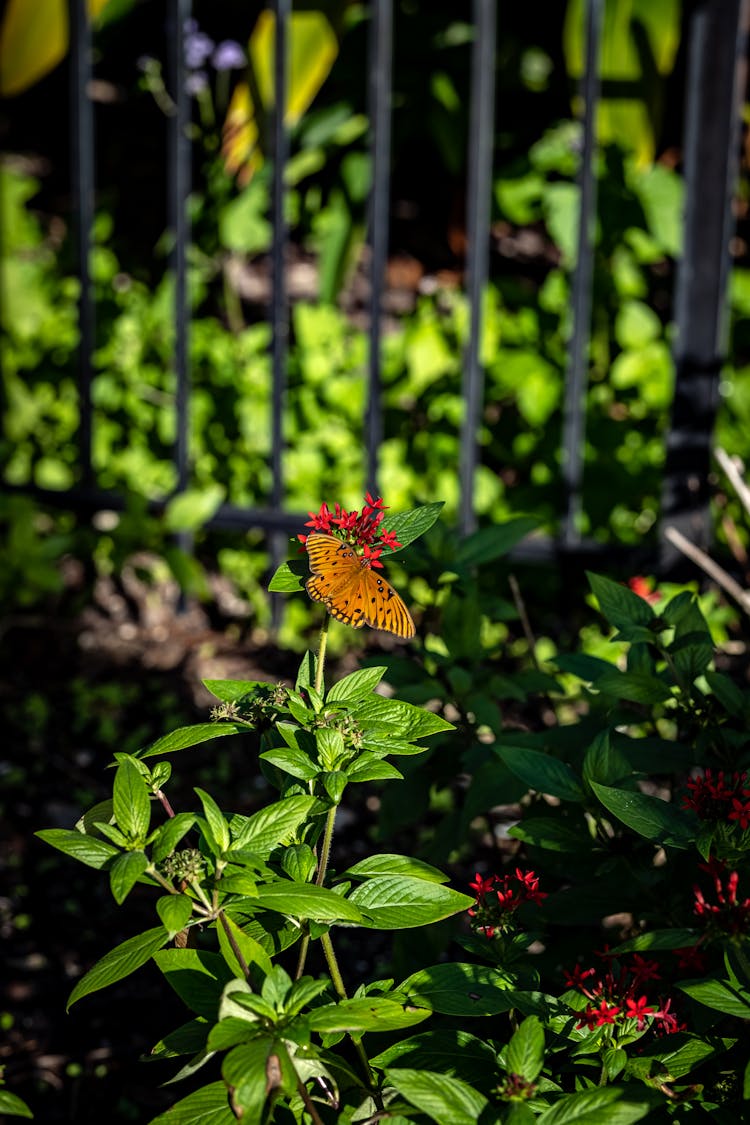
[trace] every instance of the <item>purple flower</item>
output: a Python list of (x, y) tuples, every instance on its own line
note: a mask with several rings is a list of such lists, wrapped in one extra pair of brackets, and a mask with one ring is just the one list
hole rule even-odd
[(203, 65), (213, 52), (215, 44), (205, 33), (196, 30), (186, 34), (184, 44), (186, 66), (190, 69), (198, 69)]
[(196, 96), (206, 88), (208, 84), (208, 80), (206, 72), (202, 70), (195, 70), (186, 77), (185, 86), (189, 94)]
[(235, 69), (240, 69), (245, 66), (246, 60), (245, 53), (240, 44), (232, 40), (223, 40), (216, 48), (212, 57), (212, 63), (215, 69), (221, 71)]

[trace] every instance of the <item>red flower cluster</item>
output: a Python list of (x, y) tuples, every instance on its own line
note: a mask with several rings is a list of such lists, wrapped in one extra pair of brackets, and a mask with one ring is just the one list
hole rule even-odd
[(651, 581), (643, 576), (638, 575), (630, 578), (627, 583), (629, 589), (651, 604), (659, 601), (661, 596), (657, 590), (653, 589)]
[(577, 1024), (579, 1028), (586, 1026), (590, 1030), (607, 1025), (617, 1025), (629, 1020), (636, 1020), (638, 1030), (643, 1030), (650, 1018), (665, 1035), (683, 1029), (674, 1014), (670, 1012), (671, 1000), (651, 1002), (643, 989), (645, 984), (659, 979), (658, 963), (633, 953), (631, 964), (626, 966), (614, 961), (606, 951), (598, 956), (609, 962), (609, 968), (597, 976), (597, 970), (576, 965), (572, 972), (564, 972), (567, 987), (579, 991), (590, 1001)]
[(514, 873), (501, 877), (493, 874), (484, 880), (477, 872), (474, 882), (469, 884), (475, 895), (475, 906), (468, 911), (474, 929), (489, 938), (495, 937), (495, 933), (504, 933), (511, 928), (513, 915), (522, 904), (528, 902), (539, 904), (548, 894), (539, 890), (539, 880), (533, 871), (523, 872), (520, 868), (516, 868)]
[[(361, 512), (354, 510), (348, 513), (337, 501), (332, 512), (325, 501), (317, 513), (309, 512), (310, 519), (304, 524), (315, 531), (334, 535), (359, 548), (373, 567), (383, 568), (378, 560), (384, 547), (392, 551), (403, 545), (398, 541), (394, 532), (383, 531), (380, 527), (387, 509), (381, 497), (373, 498), (368, 491)], [(305, 546), (308, 535), (299, 535), (298, 539)]]
[(695, 811), (700, 820), (717, 821), (736, 821), (744, 832), (750, 825), (750, 791), (746, 772), (734, 772), (730, 777), (721, 770), (714, 776), (711, 769), (707, 768), (703, 775), (688, 780), (687, 785), (689, 792), (683, 798), (683, 807)]
[(718, 935), (734, 935), (750, 933), (750, 897), (740, 901), (737, 894), (739, 875), (735, 870), (727, 872), (725, 864), (715, 859), (710, 859), (708, 863), (699, 865), (700, 869), (708, 873), (713, 881), (716, 898), (716, 903), (708, 902), (699, 886), (694, 885), (694, 913), (705, 922), (708, 930)]

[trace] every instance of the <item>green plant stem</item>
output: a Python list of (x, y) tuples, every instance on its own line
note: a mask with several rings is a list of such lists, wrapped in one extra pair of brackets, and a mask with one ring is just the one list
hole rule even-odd
[(334, 831), (337, 806), (333, 805), (329, 810), (327, 817), (322, 840), (320, 857), (315, 881), (317, 886), (323, 886), (329, 860), (332, 841)]
[(323, 1125), (322, 1120), (318, 1114), (313, 1102), (303, 1082), (298, 1079), (298, 1089), (306, 1109), (315, 1125)]
[(307, 954), (309, 949), (310, 937), (308, 932), (304, 932), (301, 942), (295, 976), (295, 980), (299, 980), (303, 976)]
[[(345, 1000), (349, 998), (338, 964), (331, 940), (330, 935), (326, 933), (321, 936), (321, 943), (324, 953), (333, 985), (336, 992), (340, 999)], [(364, 1070), (368, 1084), (372, 1089), (375, 1084), (368, 1058), (360, 1038), (349, 1032), (350, 1037)]]
[(315, 682), (315, 691), (321, 696), (324, 684), (324, 674), (325, 656), (327, 644), (328, 630), (330, 618), (327, 614), (321, 629), (318, 654)]

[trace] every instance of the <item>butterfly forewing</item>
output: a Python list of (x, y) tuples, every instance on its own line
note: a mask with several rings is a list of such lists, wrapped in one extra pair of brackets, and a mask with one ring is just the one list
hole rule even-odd
[(415, 634), (414, 623), (402, 599), (384, 578), (370, 568), (369, 563), (350, 546), (334, 536), (318, 534), (308, 536), (306, 544), (312, 577), (306, 583), (307, 592), (313, 600), (324, 602), (331, 615), (346, 624), (359, 629), (364, 624), (391, 632), (400, 637), (409, 638)]

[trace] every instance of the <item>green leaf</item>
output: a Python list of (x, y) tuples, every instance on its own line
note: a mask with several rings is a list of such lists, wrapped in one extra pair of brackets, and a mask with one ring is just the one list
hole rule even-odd
[(597, 781), (602, 784), (609, 785), (631, 774), (631, 766), (627, 759), (612, 743), (610, 733), (607, 729), (596, 736), (586, 752), (583, 765), (583, 777), (585, 782)]
[(197, 814), (190, 812), (181, 812), (172, 817), (161, 826), (152, 847), (152, 858), (155, 863), (159, 863), (172, 854), (178, 844), (195, 823), (197, 819)]
[(712, 672), (705, 672), (706, 680), (711, 690), (723, 708), (731, 715), (736, 718), (743, 718), (750, 705), (750, 697), (739, 688), (730, 677), (722, 673)]
[(488, 1073), (494, 1072), (496, 1064), (495, 1054), (488, 1044), (465, 1031), (454, 1028), (441, 1028), (436, 1030), (424, 1031), (407, 1039), (398, 1041), (370, 1060), (373, 1066), (381, 1068), (393, 1063), (406, 1067), (410, 1065), (461, 1078), (466, 1082), (482, 1084)]
[(275, 847), (292, 842), (298, 828), (313, 814), (325, 811), (323, 806), (316, 798), (304, 796), (292, 796), (270, 805), (249, 817), (236, 814), (230, 822), (234, 849), (249, 848), (263, 858), (267, 858)]
[(412, 928), (432, 923), (467, 909), (473, 905), (473, 899), (450, 888), (416, 878), (399, 875), (375, 876), (356, 888), (350, 896), (350, 901), (359, 907), (366, 920), (361, 923), (371, 928), (390, 930)]
[(693, 816), (669, 803), (639, 792), (631, 792), (600, 785), (594, 782), (592, 786), (593, 791), (607, 810), (638, 834), (648, 839), (679, 848), (687, 848), (695, 839), (697, 824)]
[(0, 1089), (0, 1113), (20, 1117), (29, 1118), (33, 1118), (33, 1113), (26, 1103), (19, 1097), (11, 1092), (6, 1090)]
[(528, 844), (552, 851), (568, 853), (576, 853), (592, 847), (593, 843), (587, 827), (583, 821), (576, 826), (560, 820), (545, 817), (525, 819), (508, 830), (509, 835)]
[(380, 682), (387, 670), (386, 666), (365, 668), (354, 672), (344, 677), (330, 688), (326, 696), (326, 703), (339, 702), (349, 702), (361, 699), (371, 694)]
[(603, 659), (582, 653), (571, 653), (569, 654), (559, 654), (554, 657), (554, 663), (561, 671), (575, 675), (584, 682), (593, 683), (605, 672), (609, 671), (614, 666)]
[(150, 819), (150, 799), (145, 779), (132, 760), (125, 758), (118, 767), (115, 776), (113, 790), (113, 809), (116, 822), (121, 831), (131, 840), (143, 841), (148, 833)]
[(397, 539), (401, 545), (394, 554), (403, 549), (427, 531), (436, 522), (444, 505), (443, 501), (418, 507), (405, 512), (386, 515), (381, 525), (381, 530), (395, 532)]
[(143, 851), (137, 850), (121, 853), (109, 869), (111, 891), (117, 903), (121, 905), (137, 881), (149, 865), (149, 860)]
[(313, 763), (308, 756), (300, 750), (289, 747), (278, 747), (261, 753), (259, 757), (287, 773), (291, 776), (301, 780), (313, 780), (320, 771), (320, 767)]
[(227, 1087), (223, 1081), (218, 1081), (202, 1088), (182, 1099), (165, 1112), (151, 1121), (148, 1125), (236, 1125), (236, 1118), (229, 1105)]
[(551, 755), (521, 747), (499, 746), (496, 751), (509, 769), (534, 790), (569, 801), (582, 802), (584, 798), (584, 793), (579, 780), (573, 770), (566, 764)]
[(525, 1018), (512, 1037), (506, 1049), (504, 1061), (507, 1072), (519, 1075), (528, 1082), (534, 1082), (540, 1073), (544, 1063), (544, 1052), (545, 1042), (544, 1031), (538, 1017), (532, 1015)]
[(401, 700), (389, 699), (372, 694), (352, 710), (365, 734), (365, 741), (369, 746), (368, 729), (373, 732), (382, 729), (383, 733), (392, 733), (407, 741), (425, 737), (438, 732), (455, 729), (453, 725), (434, 713)]
[(216, 924), (216, 929), (222, 956), (235, 977), (244, 979), (245, 973), (238, 960), (234, 949), (238, 949), (248, 967), (257, 965), (265, 977), (272, 971), (271, 959), (261, 945), (253, 938), (242, 930), (225, 912)]
[(471, 566), (484, 564), (505, 555), (521, 540), (539, 526), (539, 521), (533, 517), (522, 516), (507, 520), (502, 524), (497, 524), (480, 529), (461, 541), (456, 552), (455, 561), (458, 566)]
[[(223, 702), (238, 702), (248, 696), (254, 698), (260, 689), (265, 689), (269, 686), (266, 681), (248, 681), (228, 679), (217, 680), (205, 679), (201, 681), (210, 693)], [(215, 724), (201, 724), (206, 725), (215, 726)]]
[(436, 1012), (447, 1015), (484, 1017), (499, 1014), (515, 1006), (514, 994), (508, 993), (509, 985), (508, 978), (500, 971), (490, 966), (457, 963), (453, 962), (436, 965), (416, 972), (400, 985), (398, 991), (417, 1007), (427, 1007)]
[(164, 513), (165, 528), (170, 531), (197, 531), (215, 515), (225, 498), (226, 490), (222, 485), (215, 483), (200, 488), (188, 489), (176, 495), (167, 503)]
[(91, 836), (85, 835), (78, 831), (63, 829), (44, 829), (33, 833), (41, 840), (60, 851), (95, 869), (101, 869), (120, 853), (119, 849), (107, 842)]
[(179, 932), (183, 930), (192, 914), (193, 902), (187, 895), (181, 894), (163, 896), (157, 900), (156, 906), (157, 912), (171, 939)]
[(432, 1014), (429, 1009), (404, 1006), (389, 998), (365, 997), (339, 1001), (338, 1003), (316, 1008), (306, 1017), (312, 1030), (323, 1032), (345, 1031), (346, 1032), (391, 1031), (414, 1025), (424, 1021)]
[(306, 578), (310, 575), (304, 560), (300, 559), (282, 563), (277, 569), (271, 579), (268, 586), (269, 592), (280, 593), (295, 592), (304, 589)]
[(610, 624), (616, 628), (620, 628), (630, 625), (648, 625), (655, 617), (655, 613), (647, 601), (636, 594), (627, 587), (602, 576), (587, 572), (587, 577), (591, 588), (598, 601), (601, 612)]
[(160, 754), (179, 751), (212, 739), (238, 733), (246, 733), (251, 729), (250, 724), (230, 722), (217, 722), (197, 724), (181, 728), (162, 737), (145, 750), (140, 752), (138, 756), (144, 759)]
[(744, 1020), (750, 1019), (750, 996), (731, 986), (728, 982), (708, 979), (707, 980), (678, 983), (677, 987), (697, 1002), (705, 1006), (719, 1011), (726, 1015), (735, 1016)]
[(628, 1074), (643, 1079), (651, 1077), (657, 1078), (660, 1084), (683, 1078), (702, 1062), (733, 1044), (732, 1040), (715, 1040), (708, 1042), (703, 1038), (682, 1033), (673, 1033), (668, 1037), (649, 1043), (639, 1042), (638, 1055), (630, 1059), (628, 1065)]
[(643, 1118), (652, 1108), (651, 1102), (645, 1094), (637, 1099), (614, 1086), (590, 1089), (564, 1096), (537, 1118), (538, 1125), (611, 1125), (628, 1125)]
[(343, 898), (328, 889), (309, 884), (284, 880), (280, 882), (258, 887), (257, 905), (291, 917), (327, 923), (344, 922), (363, 924), (359, 907), (352, 900)]
[(153, 1047), (149, 1055), (144, 1061), (177, 1057), (187, 1054), (192, 1055), (205, 1049), (209, 1024), (200, 1017), (187, 1022), (166, 1035)]
[(388, 1067), (385, 1072), (387, 1081), (414, 1106), (428, 1115), (429, 1119), (440, 1125), (476, 1125), (488, 1104), (486, 1098), (475, 1089), (459, 1079), (435, 1072)]
[(436, 868), (420, 860), (402, 855), (387, 853), (370, 857), (357, 863), (346, 871), (342, 877), (355, 876), (359, 878), (370, 878), (383, 875), (404, 875), (434, 883), (446, 883), (449, 878)]
[[(402, 779), (404, 775), (395, 766), (386, 762), (376, 754), (365, 750), (360, 750), (354, 763), (345, 770), (349, 781), (358, 783), (375, 780)], [(425, 748), (419, 747), (420, 750)]]
[(673, 929), (655, 930), (640, 934), (620, 944), (610, 952), (614, 955), (629, 952), (641, 952), (651, 950), (665, 950), (689, 948), (695, 945), (700, 931), (685, 928), (681, 929)]
[(623, 671), (613, 667), (604, 673), (593, 683), (596, 690), (616, 698), (644, 704), (651, 704), (663, 702), (671, 697), (671, 688), (658, 677), (642, 672)]
[(216, 1019), (218, 1007), (225, 984), (232, 979), (232, 975), (223, 958), (217, 953), (191, 948), (171, 948), (158, 950), (154, 955), (154, 960), (170, 985), (191, 1011), (212, 1021)]
[(67, 1009), (83, 997), (127, 977), (152, 957), (169, 940), (169, 936), (163, 926), (159, 926), (126, 940), (99, 960), (78, 982), (72, 991), (68, 1000)]
[(221, 855), (229, 849), (231, 841), (229, 827), (223, 814), (210, 794), (197, 786), (194, 790), (201, 802), (210, 834), (209, 844), (213, 841), (215, 845), (214, 854)]

